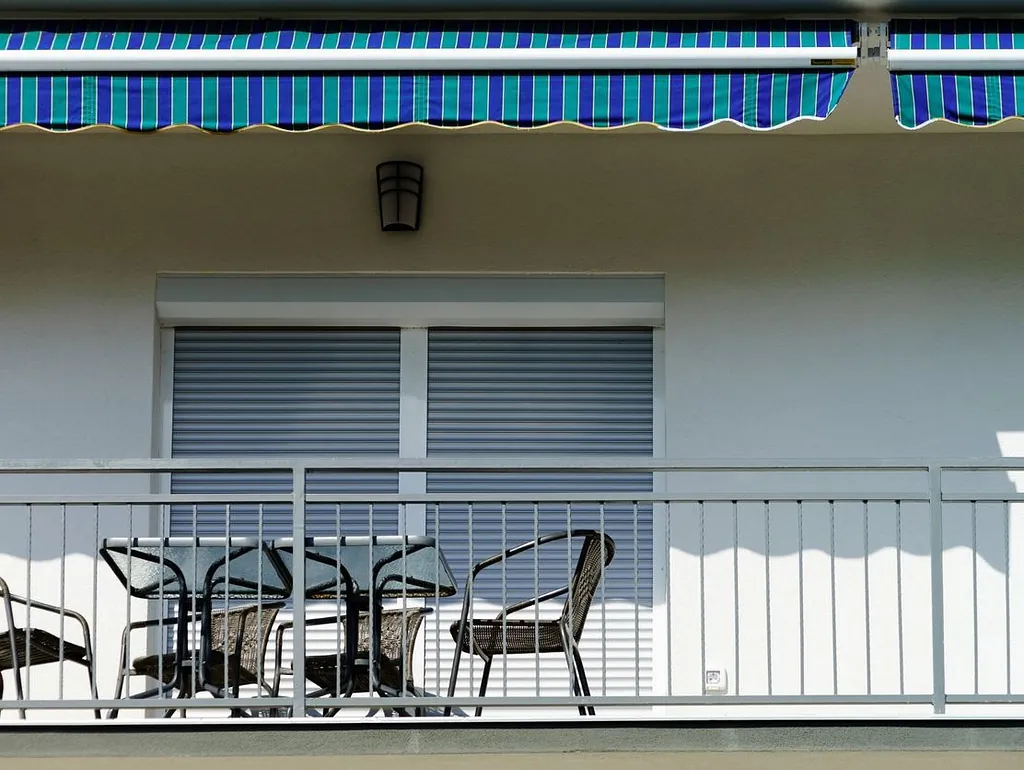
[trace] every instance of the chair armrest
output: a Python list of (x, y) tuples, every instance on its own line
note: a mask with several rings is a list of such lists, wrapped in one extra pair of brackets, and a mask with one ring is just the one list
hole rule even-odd
[[(464, 593), (464, 599), (459, 621), (460, 629), (459, 635), (456, 641), (457, 648), (461, 650), (465, 635), (473, 600), (473, 584), (477, 576), (485, 569), (505, 561), (520, 554), (534, 550), (545, 544), (571, 538), (583, 533), (583, 530), (570, 530), (551, 533), (539, 537), (535, 540), (522, 543), (493, 556), (487, 558), (475, 565), (467, 578)], [(526, 601), (516, 609), (521, 609), (554, 597), (546, 594)], [(510, 613), (506, 610), (505, 615)]]
[[(294, 620), (281, 622), (277, 627), (275, 635), (274, 679), (271, 691), (275, 697), (279, 692), (280, 682), (282, 675), (292, 675), (292, 670), (285, 671), (283, 665), (283, 644), (285, 632), (294, 627)], [(341, 614), (306, 620), (306, 627), (335, 624), (345, 628), (347, 614)], [(409, 608), (382, 609), (382, 614), (407, 613), (411, 609)], [(423, 615), (433, 612), (433, 608), (427, 607), (416, 607), (412, 609)], [(368, 613), (362, 612), (359, 619), (368, 618)]]
[[(343, 624), (347, 616), (344, 615), (319, 618), (307, 619), (305, 623), (305, 627), (332, 624)], [(284, 632), (294, 627), (294, 620), (280, 622), (277, 628), (275, 636), (275, 646), (279, 652), (283, 642)]]
[(499, 563), (519, 554), (533, 550), (548, 543), (568, 538), (576, 532), (562, 531), (544, 535), (534, 540), (519, 544), (500, 553), (485, 559), (474, 566), (471, 575), (471, 579), (484, 569)]
[(92, 641), (88, 622), (82, 614), (67, 608), (63, 608), (17, 595), (11, 593), (6, 583), (0, 578), (0, 595), (3, 595), (5, 603), (7, 607), (8, 621), (13, 626), (13, 616), (11, 612), (11, 602), (24, 606), (29, 610), (34, 609), (60, 616), (69, 617), (80, 625), (83, 638), (83, 646), (86, 651), (86, 657), (90, 662), (93, 660)]
[(514, 613), (532, 606), (538, 605), (551, 599), (566, 595), (569, 591), (569, 586), (562, 587), (545, 593), (532, 598), (511, 604), (498, 613), (494, 620), (501, 620)]
[(126, 671), (128, 667), (127, 655), (129, 639), (131, 632), (139, 629), (163, 626), (175, 626), (182, 622), (188, 623), (196, 620), (198, 617), (190, 614), (185, 616), (184, 621), (178, 617), (167, 617), (150, 619), (131, 622), (126, 625), (122, 633), (120, 656), (120, 663), (122, 671)]
[[(270, 689), (272, 697), (276, 697), (279, 692), (280, 683), (283, 672), (282, 664), (284, 635), (286, 631), (294, 627), (294, 620), (281, 622), (278, 626), (275, 633), (274, 674), (273, 682)], [(339, 624), (344, 626), (346, 615), (338, 615), (312, 619), (306, 619), (305, 627), (332, 624)]]

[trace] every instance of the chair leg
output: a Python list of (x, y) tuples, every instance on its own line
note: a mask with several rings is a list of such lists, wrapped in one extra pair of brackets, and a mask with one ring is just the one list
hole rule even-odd
[[(170, 708), (166, 710), (165, 709), (164, 718), (171, 718), (176, 711), (181, 711), (182, 718), (186, 718), (186, 708), (175, 709), (177, 708)], [(178, 692), (177, 699), (182, 699), (186, 698), (186, 691), (183, 689)]]
[[(239, 678), (236, 677), (235, 681), (230, 685), (230, 693), (226, 692), (225, 697), (231, 697), (235, 699), (239, 698), (240, 689)], [(241, 718), (245, 716), (245, 709), (236, 708), (231, 710), (231, 717)]]
[[(573, 643), (573, 655), (582, 689), (584, 695), (588, 697), (591, 695), (589, 685), (587, 680), (583, 663), (578, 647)], [(596, 716), (596, 709), (592, 706), (586, 707), (590, 716)]]
[[(578, 696), (582, 695), (580, 684), (576, 672), (572, 654), (567, 646), (563, 645), (566, 658), (571, 690), (572, 694)], [(581, 704), (578, 708), (580, 715), (587, 715), (587, 708)]]
[[(15, 681), (16, 695), (19, 701), (24, 699), (24, 694), (20, 670), (20, 666), (16, 665), (13, 669)], [(26, 710), (22, 708), (19, 711), (20, 719), (24, 721), (27, 717)]]
[[(563, 652), (564, 652), (566, 659), (570, 682), (571, 691), (573, 695), (580, 696), (583, 694), (581, 684), (577, 673), (576, 666), (573, 654), (574, 647), (572, 638), (565, 628), (561, 628), (561, 632)], [(581, 705), (578, 708), (580, 715), (587, 715), (587, 707)]]
[[(121, 699), (126, 677), (127, 664), (125, 659), (123, 658), (119, 667), (118, 674), (115, 686), (114, 699)], [(115, 707), (108, 712), (108, 719), (117, 719), (119, 714), (119, 709)]]
[[(486, 692), (490, 671), (493, 661), (493, 657), (489, 657), (485, 659), (484, 666), (481, 677), (481, 684), (479, 693), (479, 697), (484, 697)], [(475, 716), (481, 716), (483, 706), (481, 705), (475, 709)]]
[[(93, 662), (90, 660), (85, 664), (91, 693), (94, 700), (98, 700), (98, 694), (93, 666)], [(94, 709), (94, 715), (97, 720), (103, 719), (102, 717), (100, 709)]]
[[(447, 695), (450, 698), (454, 697), (460, 662), (464, 637), (464, 629), (461, 629), (459, 638), (457, 642), (451, 670)], [(451, 706), (446, 706), (444, 710), (444, 716), (451, 716)]]

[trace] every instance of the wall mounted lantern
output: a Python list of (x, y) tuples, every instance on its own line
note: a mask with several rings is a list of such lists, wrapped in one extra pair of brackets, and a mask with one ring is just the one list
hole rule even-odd
[(422, 166), (408, 161), (389, 161), (377, 165), (377, 180), (381, 229), (386, 232), (407, 231), (417, 231), (419, 227), (423, 173)]

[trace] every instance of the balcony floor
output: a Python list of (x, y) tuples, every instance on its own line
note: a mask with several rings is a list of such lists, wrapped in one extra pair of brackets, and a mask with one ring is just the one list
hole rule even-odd
[[(666, 757), (757, 753), (794, 751), (804, 757), (821, 753), (913, 753), (919, 758), (937, 751), (947, 758), (964, 751), (1018, 752), (1024, 749), (1024, 725), (1018, 720), (976, 720), (932, 717), (926, 720), (826, 720), (662, 721), (641, 726), (596, 718), (585, 722), (505, 723), (496, 720), (487, 726), (396, 719), (374, 724), (329, 723), (257, 724), (247, 728), (237, 723), (203, 724), (177, 719), (143, 724), (109, 723), (51, 726), (13, 722), (0, 729), (0, 767), (8, 766), (7, 761), (32, 757), (69, 758), (102, 757), (234, 757), (251, 769), (257, 757), (285, 756), (374, 758), (373, 768), (391, 767), (396, 757), (414, 755), (448, 758), (450, 768), (463, 766), (453, 755), (485, 761), (488, 767), (500, 767), (503, 755), (526, 754), (564, 758), (559, 766), (571, 767), (570, 758), (584, 754), (595, 757), (616, 756), (622, 761), (609, 766), (639, 765), (644, 754), (657, 768)], [(362, 766), (360, 762), (346, 762), (346, 768)], [(423, 768), (434, 763), (420, 758)]]

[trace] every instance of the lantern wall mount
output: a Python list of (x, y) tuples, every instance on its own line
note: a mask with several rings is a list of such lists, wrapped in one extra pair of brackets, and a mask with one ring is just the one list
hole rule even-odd
[(381, 230), (385, 232), (407, 232), (419, 230), (423, 180), (423, 168), (418, 164), (408, 161), (387, 161), (377, 165), (378, 203), (379, 207)]

